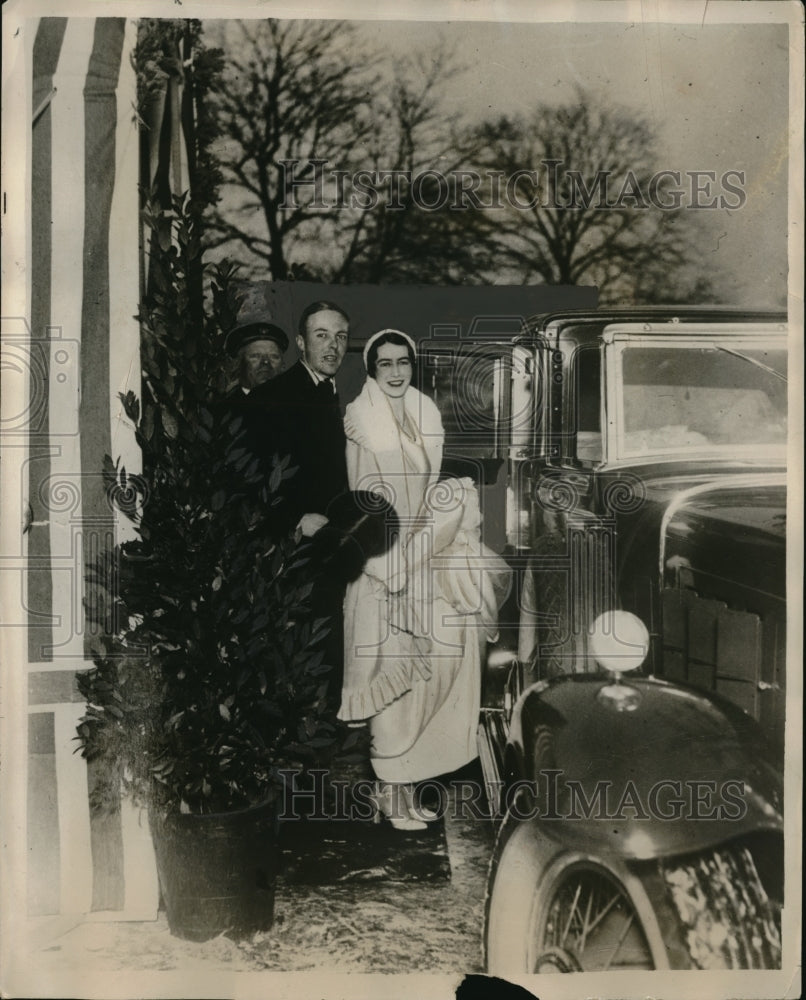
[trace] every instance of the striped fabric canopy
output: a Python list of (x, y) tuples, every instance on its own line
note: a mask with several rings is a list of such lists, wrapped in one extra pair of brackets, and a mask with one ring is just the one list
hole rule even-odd
[(129, 59), (137, 26), (122, 19), (44, 18), (39, 23), (33, 50), (31, 348), (37, 362), (32, 367), (31, 398), (37, 401), (38, 420), (30, 441), (29, 493), (31, 521), (28, 548), (29, 659), (32, 663), (84, 658), (94, 647), (86, 613), (85, 567), (114, 540), (114, 520), (101, 477), (104, 455), (125, 452), (130, 464), (137, 461), (117, 398), (118, 391), (139, 390), (138, 328), (139, 262), (137, 182), (138, 152), (134, 107), (134, 76)]
[(75, 748), (76, 723), (84, 711), (74, 674), (90, 665), (95, 642), (91, 611), (101, 598), (86, 581), (87, 569), (131, 528), (116, 520), (102, 477), (105, 454), (120, 459), (129, 471), (139, 471), (140, 461), (132, 427), (122, 412), (118, 393), (140, 390), (138, 306), (145, 270), (139, 219), (139, 174), (149, 187), (158, 174), (176, 187), (186, 175), (178, 117), (181, 81), (167, 79), (150, 108), (154, 118), (142, 131), (136, 112), (136, 77), (132, 59), (139, 23), (122, 18), (48, 18), (27, 21), (32, 54), (31, 213), (29, 371), (25, 499), (27, 572), (20, 575), (20, 606), (26, 609), (29, 733), (28, 784), (28, 915), (118, 911), (139, 917), (156, 916), (157, 890), (147, 825), (127, 802), (112, 817), (92, 814), (87, 800), (94, 776)]

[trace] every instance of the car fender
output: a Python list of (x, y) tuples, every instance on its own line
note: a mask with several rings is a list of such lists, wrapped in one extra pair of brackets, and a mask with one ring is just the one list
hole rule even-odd
[[(537, 683), (525, 691), (513, 710), (507, 753), (510, 776), (509, 807), (519, 818), (539, 820), (544, 834), (579, 850), (613, 853), (626, 858), (646, 859), (699, 850), (751, 832), (782, 830), (782, 778), (758, 724), (726, 700), (654, 678), (626, 676), (618, 686), (603, 675), (578, 674)], [(631, 710), (623, 710), (623, 701), (610, 699), (608, 692), (619, 686), (637, 692)]]

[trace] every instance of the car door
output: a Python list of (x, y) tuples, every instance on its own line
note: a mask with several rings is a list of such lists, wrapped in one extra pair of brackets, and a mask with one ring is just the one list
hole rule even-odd
[(433, 398), (439, 408), (445, 433), (442, 476), (468, 476), (479, 489), (483, 541), (498, 554), (512, 549), (512, 481), (510, 465), (514, 451), (527, 456), (534, 429), (534, 371), (528, 363), (529, 353), (514, 347), (508, 329), (490, 329), (474, 338), (454, 339), (435, 338), (420, 346), (418, 380), (420, 389)]

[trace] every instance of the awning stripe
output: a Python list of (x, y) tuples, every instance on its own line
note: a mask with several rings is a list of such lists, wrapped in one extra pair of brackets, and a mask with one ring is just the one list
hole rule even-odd
[(53, 178), (51, 284), (50, 378), (49, 382), (51, 458), (51, 475), (39, 488), (48, 509), (53, 575), (53, 657), (81, 657), (83, 650), (83, 612), (84, 578), (81, 539), (83, 485), (79, 413), (81, 388), (83, 285), (85, 190), (85, 143), (84, 88), (95, 37), (95, 19), (69, 18), (61, 54), (54, 76), (56, 95), (51, 105), (53, 138), (51, 164)]
[[(28, 486), (31, 522), (28, 540), (28, 563), (26, 604), (28, 612), (28, 658), (34, 662), (44, 659), (44, 648), (52, 646), (51, 608), (52, 604), (52, 585), (50, 565), (50, 542), (47, 512), (39, 493), (39, 484), (50, 475), (48, 427), (49, 417), (48, 383), (49, 379), (49, 351), (47, 345), (51, 320), (51, 237), (52, 195), (51, 170), (52, 133), (52, 103), (46, 103), (32, 125), (32, 165), (31, 220), (33, 237), (31, 271), (31, 381), (29, 398), (32, 402), (29, 445)], [(39, 24), (33, 47), (33, 76), (32, 110), (40, 108), (53, 91), (53, 80), (67, 25), (66, 18), (42, 18)]]
[[(31, 409), (29, 448), (31, 522), (28, 551), (28, 700), (34, 733), (43, 714), (51, 716), (52, 780), (28, 785), (28, 850), (37, 845), (37, 864), (28, 870), (30, 915), (52, 912), (65, 914), (104, 910), (128, 918), (154, 919), (157, 905), (156, 873), (146, 824), (130, 802), (108, 815), (89, 809), (87, 763), (76, 752), (76, 726), (84, 708), (75, 684), (75, 670), (88, 667), (94, 644), (84, 607), (92, 608), (97, 596), (85, 581), (86, 568), (115, 544), (116, 523), (102, 478), (104, 455), (121, 456), (129, 470), (139, 471), (140, 458), (130, 423), (122, 420), (118, 392), (139, 391), (139, 293), (138, 132), (134, 114), (136, 82), (130, 59), (138, 23), (120, 18), (41, 18), (33, 47), (33, 120), (31, 346)], [(29, 774), (39, 774), (51, 758), (35, 743), (28, 760)], [(59, 883), (53, 892), (43, 882), (43, 877)], [(97, 769), (89, 769), (90, 783), (97, 779)]]
[[(139, 135), (136, 114), (136, 79), (134, 67), (129, 56), (135, 46), (138, 27), (136, 20), (127, 18), (117, 94), (117, 127), (115, 145), (115, 184), (111, 202), (109, 269), (110, 326), (109, 379), (111, 455), (117, 457), (130, 473), (141, 472), (142, 458), (134, 436), (134, 428), (123, 412), (119, 396), (131, 390), (140, 398), (140, 329), (137, 317), (141, 258), (139, 215)], [(118, 518), (118, 542), (133, 536), (132, 526), (125, 518)]]
[[(109, 229), (116, 168), (117, 89), (125, 24), (123, 18), (98, 18), (96, 22), (84, 93), (84, 234), (81, 337), (82, 352), (79, 426), (81, 446), (82, 526), (83, 560), (86, 570), (105, 551), (111, 550), (114, 544), (114, 518), (102, 479), (103, 457), (111, 452), (109, 377), (110, 338)], [(90, 656), (97, 647), (95, 618), (101, 608), (95, 589), (85, 584), (86, 617), (83, 630), (85, 655)]]

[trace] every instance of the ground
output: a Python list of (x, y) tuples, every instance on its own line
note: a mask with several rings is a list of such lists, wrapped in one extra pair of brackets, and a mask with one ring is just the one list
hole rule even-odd
[[(294, 885), (281, 878), (277, 887), (274, 927), (237, 943), (224, 936), (200, 944), (172, 937), (163, 913), (156, 922), (127, 923), (85, 922), (43, 945), (36, 958), (39, 969), (109, 972), (158, 972), (190, 968), (214, 971), (328, 971), (358, 973), (469, 973), (481, 971), (481, 934), (485, 879), (493, 840), (493, 827), (487, 819), (453, 817), (449, 808), (444, 821), (451, 877), (425, 881), (355, 881), (333, 885)], [(395, 837), (414, 837), (390, 831), (385, 839), (395, 847)]]

